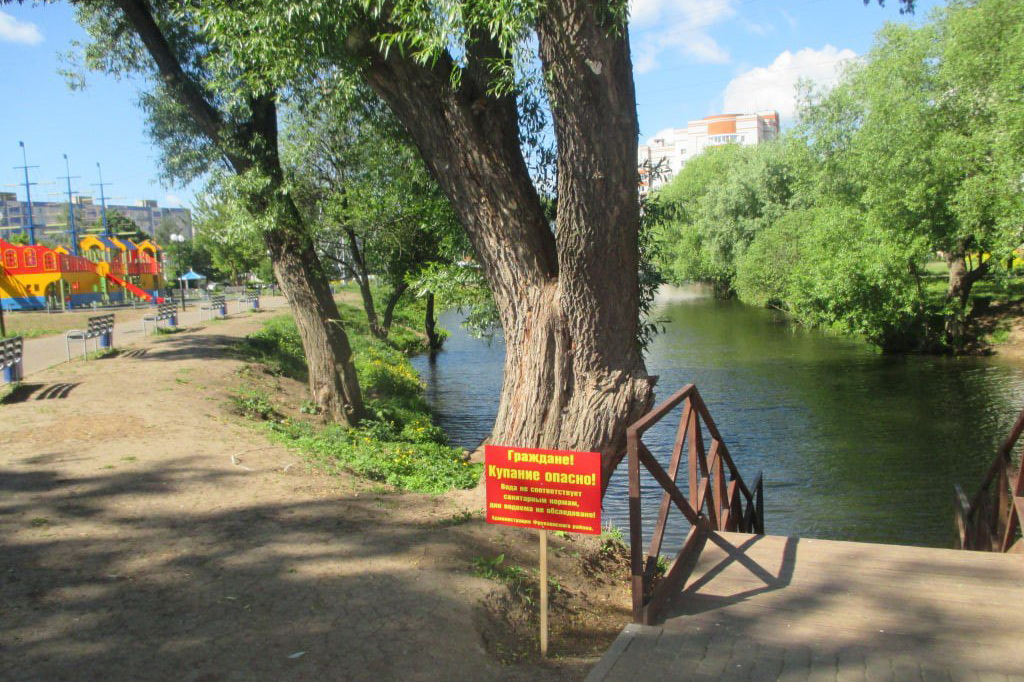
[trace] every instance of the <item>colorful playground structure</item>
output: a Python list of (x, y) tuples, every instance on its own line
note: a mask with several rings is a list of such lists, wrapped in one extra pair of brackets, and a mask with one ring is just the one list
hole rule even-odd
[(65, 247), (50, 248), (40, 245), (18, 245), (0, 239), (0, 306), (5, 310), (57, 310), (100, 305), (125, 304), (138, 300), (154, 303), (163, 303), (158, 291), (165, 286), (160, 254), (161, 248), (149, 239), (136, 243), (126, 239), (109, 236), (88, 235), (80, 239), (77, 249), (81, 256), (74, 255)]

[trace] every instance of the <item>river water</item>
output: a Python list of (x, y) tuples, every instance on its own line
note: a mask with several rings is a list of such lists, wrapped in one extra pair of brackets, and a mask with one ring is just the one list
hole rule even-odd
[[(664, 320), (665, 331), (654, 339), (646, 360), (649, 373), (660, 376), (655, 397), (659, 402), (686, 383), (696, 383), (743, 477), (749, 481), (762, 469), (765, 477), (766, 531), (772, 534), (944, 547), (952, 545), (952, 485), (959, 482), (970, 493), (975, 489), (1024, 402), (1024, 368), (995, 358), (886, 357), (861, 342), (791, 326), (777, 313), (728, 301), (716, 301), (699, 287), (662, 289), (655, 314)], [(472, 449), (488, 435), (498, 404), (504, 349), (499, 338), (490, 344), (471, 338), (459, 327), (459, 314), (449, 311), (440, 321), (452, 334), (434, 361), (424, 356), (413, 359), (438, 418), (453, 444)], [(604, 502), (603, 519), (628, 529), (626, 472), (623, 464), (614, 476)], [(679, 413), (645, 435), (645, 441), (660, 460), (667, 463)], [(647, 474), (642, 492), (646, 528), (653, 524), (661, 489)], [(678, 546), (688, 527), (680, 514), (671, 515), (665, 550)], [(684, 473), (679, 486), (685, 491)]]

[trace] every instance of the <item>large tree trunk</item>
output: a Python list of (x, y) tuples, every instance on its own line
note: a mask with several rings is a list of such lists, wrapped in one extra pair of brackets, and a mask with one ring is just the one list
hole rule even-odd
[(386, 55), (372, 49), (369, 39), (353, 34), (349, 45), (370, 59), (366, 77), (406, 126), (436, 179), (452, 201), (482, 266), (500, 314), (506, 343), (504, 383), (491, 441), (511, 445), (600, 451), (606, 480), (623, 454), (625, 428), (649, 407), (652, 393), (637, 341), (639, 306), (638, 267), (638, 208), (635, 151), (637, 129), (629, 52), (624, 26), (617, 33), (599, 24), (589, 3), (570, 0), (547, 4), (547, 13), (540, 23), (541, 54), (551, 90), (559, 156), (559, 208), (556, 240), (528, 174), (519, 143), (515, 99), (487, 94), (492, 75), (485, 64), (499, 53), (485, 40), (471, 46), (458, 90), (450, 86), (451, 61), (442, 58), (430, 66), (419, 66), (392, 50)]
[(985, 276), (989, 268), (989, 261), (980, 262), (974, 269), (968, 269), (966, 257), (966, 247), (960, 246), (948, 253), (946, 258), (949, 271), (946, 298), (947, 302), (955, 302), (959, 304), (961, 310), (966, 310), (973, 284)]
[[(360, 388), (355, 372), (350, 345), (341, 323), (339, 311), (331, 293), (327, 279), (319, 269), (319, 262), (311, 241), (295, 230), (281, 227), (265, 232), (265, 241), (269, 251), (276, 278), (289, 304), (302, 341), (308, 369), (308, 381), (311, 398), (326, 419), (350, 426), (363, 417), (364, 409)], [(301, 220), (296, 209), (290, 206), (296, 219)]]
[(628, 37), (625, 24), (615, 25), (616, 19), (596, 16), (603, 5), (582, 0), (550, 0), (537, 26), (541, 57), (549, 93), (558, 148), (558, 204), (556, 232), (560, 272), (559, 283), (560, 312), (569, 332), (573, 380), (581, 386), (570, 393), (561, 429), (575, 435), (569, 441), (614, 444), (606, 459), (606, 480), (621, 457), (626, 426), (649, 408), (652, 394), (638, 342), (639, 308), (639, 212), (638, 179), (635, 159), (638, 130)]
[(252, 102), (253, 129), (257, 133), (252, 147), (254, 160), (261, 172), (269, 181), (260, 201), (250, 201), (251, 206), (275, 206), (276, 223), (264, 235), (275, 274), (294, 316), (306, 357), (311, 398), (325, 418), (349, 426), (356, 424), (364, 415), (364, 406), (348, 339), (324, 269), (302, 216), (291, 197), (284, 190), (284, 178), (278, 154), (277, 110), (272, 97), (267, 96)]
[(968, 269), (966, 256), (967, 248), (966, 244), (958, 244), (955, 248), (948, 252), (946, 258), (949, 271), (946, 298), (947, 303), (954, 304), (954, 311), (947, 316), (945, 324), (946, 342), (955, 349), (961, 348), (966, 338), (968, 312), (967, 307), (973, 285), (985, 275), (989, 268), (989, 261), (980, 262), (974, 269)]

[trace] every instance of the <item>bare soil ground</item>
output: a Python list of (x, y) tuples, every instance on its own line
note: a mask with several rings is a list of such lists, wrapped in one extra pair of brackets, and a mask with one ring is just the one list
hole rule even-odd
[[(232, 413), (230, 396), (237, 387), (259, 381), (272, 388), (284, 414), (295, 410), (304, 398), (302, 387), (247, 365), (232, 353), (238, 339), (261, 325), (257, 315), (207, 325), (192, 332), (151, 338), (101, 361), (64, 364), (38, 374), (0, 404), (0, 679), (13, 681), (168, 680), (191, 682), (334, 680), (579, 680), (629, 618), (623, 557), (583, 538), (552, 538), (552, 574), (561, 588), (554, 596), (551, 660), (539, 661), (532, 642), (537, 611), (530, 581), (538, 557), (535, 533), (483, 524), (481, 489), (436, 496), (402, 493), (349, 476), (328, 476), (308, 468), (300, 456), (268, 441), (261, 429)], [(512, 586), (479, 577), (473, 563), (505, 554), (504, 566), (522, 567), (523, 581)]]
[(1005, 339), (990, 345), (983, 349), (987, 353), (994, 354), (1015, 362), (1024, 361), (1024, 301), (1011, 301), (1009, 302), (997, 302), (983, 313), (979, 314), (976, 321), (980, 329), (987, 334), (991, 334), (998, 329), (1005, 330), (1006, 334)]

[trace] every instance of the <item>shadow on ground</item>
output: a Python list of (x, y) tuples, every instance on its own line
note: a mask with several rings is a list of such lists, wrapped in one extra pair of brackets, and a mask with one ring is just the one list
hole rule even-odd
[(52, 384), (36, 383), (23, 383), (18, 385), (9, 393), (0, 400), (0, 404), (14, 404), (24, 402), (30, 399), (39, 400), (65, 399), (80, 383), (56, 383)]
[(643, 665), (651, 676), (675, 675), (674, 679), (799, 680), (1024, 680), (1024, 661), (1011, 622), (1021, 625), (1020, 606), (1024, 605), (1023, 571), (1001, 560), (1007, 557), (915, 548), (753, 536), (712, 534), (700, 565), (688, 585), (668, 603), (656, 627), (640, 628), (601, 682), (630, 682)]
[[(538, 679), (488, 659), (473, 626), (472, 600), (456, 594), (488, 589), (467, 574), (453, 547), (469, 543), (470, 551), (485, 554), (494, 550), (457, 534), (462, 530), (427, 522), (396, 523), (383, 527), (371, 520), (389, 497), (339, 497), (293, 504), (251, 504), (201, 513), (179, 504), (181, 489), (215, 489), (248, 474), (199, 468), (186, 458), (166, 463), (161, 469), (70, 478), (45, 467), (45, 456), (38, 471), (0, 471), (0, 580), (3, 596), (4, 639), (0, 647), (0, 678), (7, 680), (179, 680), (190, 682), (249, 680), (463, 680)], [(71, 453), (50, 453), (51, 460)]]

